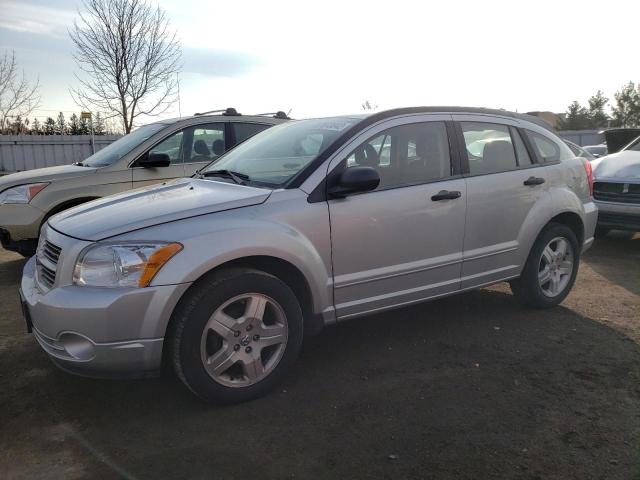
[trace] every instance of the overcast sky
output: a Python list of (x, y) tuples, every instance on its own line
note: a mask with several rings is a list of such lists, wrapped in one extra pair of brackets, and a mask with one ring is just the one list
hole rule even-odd
[[(640, 65), (637, 52), (640, 11), (640, 1), (494, 1), (346, 1), (224, 1), (162, 0), (158, 4), (165, 9), (182, 42), (184, 67), (180, 75), (182, 115), (231, 105), (244, 113), (290, 109), (296, 118), (359, 112), (365, 99), (382, 108), (421, 105), (451, 105), (482, 106), (521, 111), (540, 110), (564, 111), (573, 99), (583, 102), (599, 88), (609, 97), (627, 81), (640, 81)], [(38, 117), (55, 116), (58, 111), (79, 111), (68, 93), (76, 69), (67, 32), (81, 3), (74, 0), (0, 0), (0, 49), (13, 49), (27, 75), (40, 78), (42, 102)], [(164, 116), (178, 116), (178, 105)]]

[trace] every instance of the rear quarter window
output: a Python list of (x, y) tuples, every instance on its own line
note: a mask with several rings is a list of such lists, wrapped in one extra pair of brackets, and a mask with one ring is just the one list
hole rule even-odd
[(557, 141), (541, 134), (528, 130), (526, 132), (537, 155), (544, 163), (552, 163), (573, 158), (575, 156), (569, 147), (560, 140)]

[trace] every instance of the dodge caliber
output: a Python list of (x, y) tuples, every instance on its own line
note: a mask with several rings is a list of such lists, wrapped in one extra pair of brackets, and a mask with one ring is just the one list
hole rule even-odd
[(80, 375), (114, 377), (148, 376), (158, 373), (163, 362), (171, 365), (185, 385), (203, 400), (226, 403), (244, 401), (265, 393), (286, 375), (300, 351), (304, 337), (327, 325), (508, 280), (517, 299), (536, 309), (557, 306), (573, 287), (582, 253), (592, 244), (597, 216), (589, 161), (575, 157), (564, 142), (535, 118), (497, 110), (450, 107), (413, 107), (372, 114), (292, 121), (265, 130), (220, 157), (193, 176), (89, 202), (48, 218), (42, 229), (36, 253), (25, 265), (21, 288), (25, 319), (39, 344), (60, 368)]

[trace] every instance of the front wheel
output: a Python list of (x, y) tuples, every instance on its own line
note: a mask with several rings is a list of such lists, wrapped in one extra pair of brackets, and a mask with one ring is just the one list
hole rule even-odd
[(234, 403), (249, 400), (265, 393), (276, 385), (286, 374), (295, 360), (301, 347), (303, 336), (303, 323), (301, 307), (295, 295), (287, 285), (276, 277), (260, 271), (248, 269), (232, 269), (219, 272), (195, 285), (181, 302), (174, 314), (169, 336), (172, 359), (176, 373), (195, 394), (206, 401), (221, 403)]
[(579, 245), (574, 233), (567, 225), (553, 223), (544, 228), (538, 237), (532, 248), (520, 278), (510, 282), (511, 289), (518, 300), (527, 305), (537, 308), (549, 308), (560, 304), (569, 293), (575, 281), (578, 270), (580, 254)]

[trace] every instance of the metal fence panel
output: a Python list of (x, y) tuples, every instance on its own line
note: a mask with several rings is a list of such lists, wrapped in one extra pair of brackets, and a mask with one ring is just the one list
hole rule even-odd
[[(70, 164), (84, 160), (92, 154), (91, 135), (43, 135), (39, 136), (23, 135), (0, 135), (0, 173), (9, 173), (51, 166)], [(121, 137), (120, 135), (101, 135), (95, 137), (95, 151), (98, 151)]]
[(594, 145), (600, 144), (604, 142), (604, 135), (597, 132), (602, 130), (563, 130), (557, 132), (560, 137), (564, 139), (568, 140), (581, 146)]

